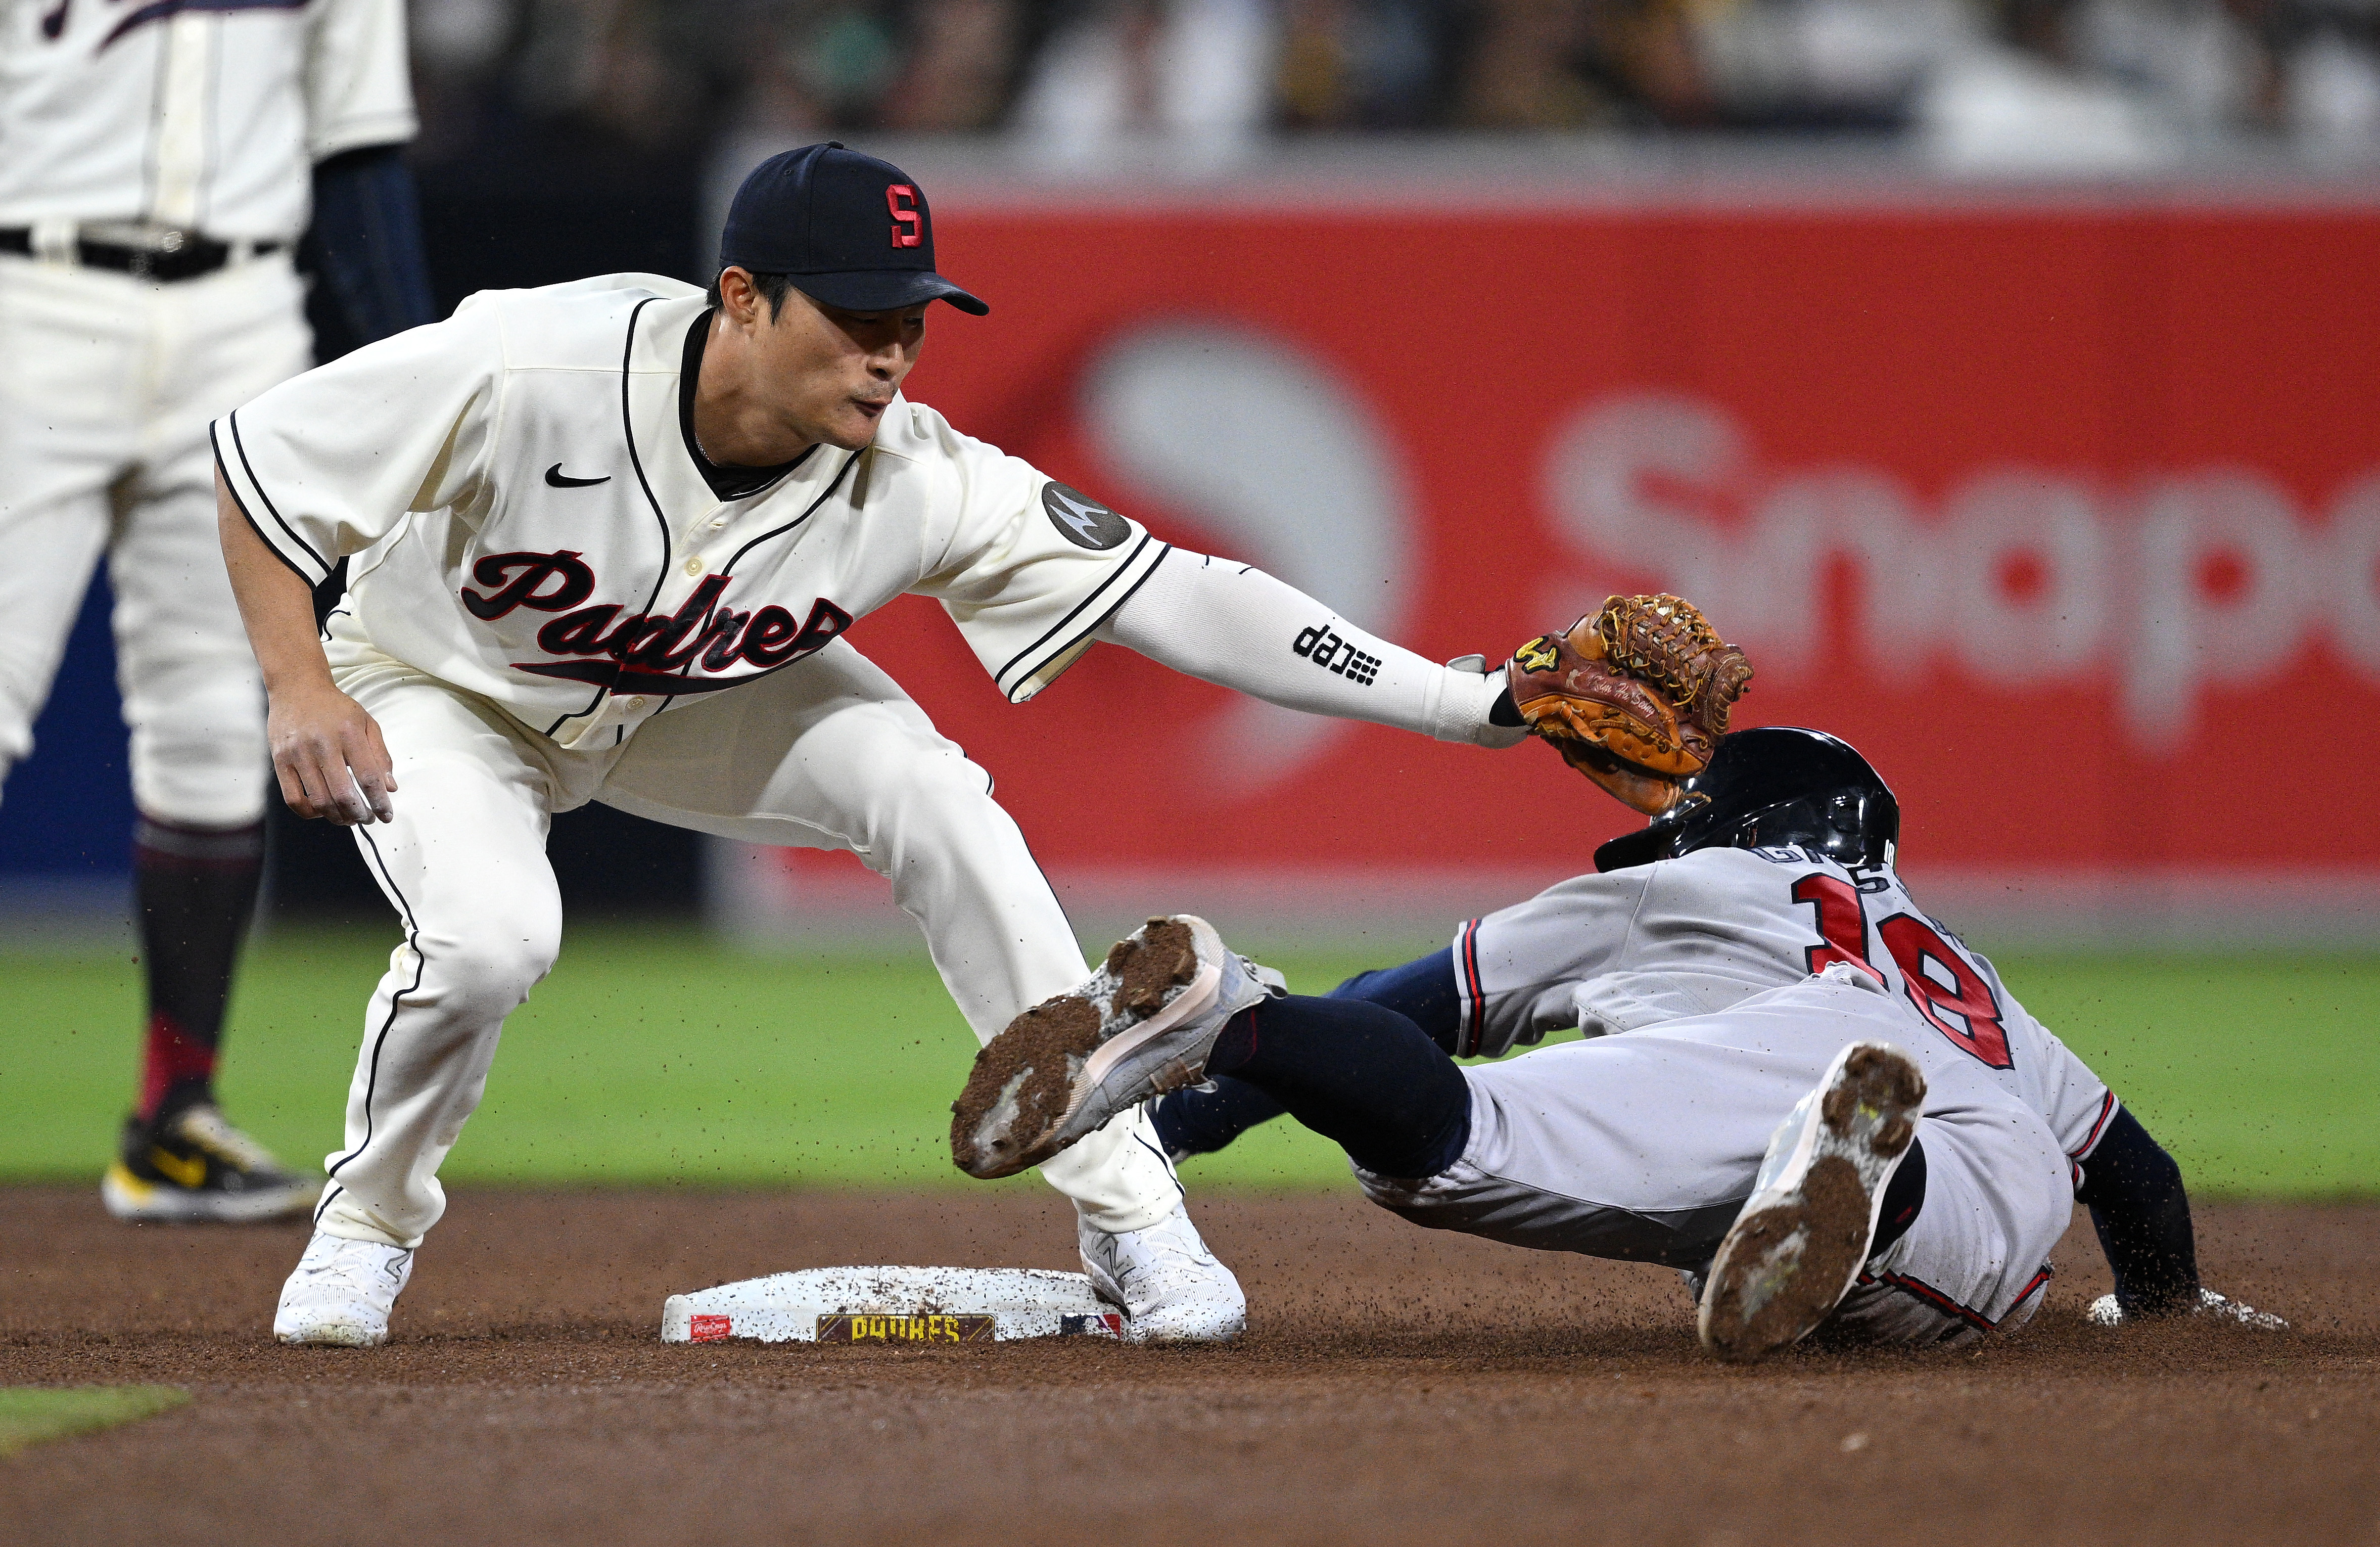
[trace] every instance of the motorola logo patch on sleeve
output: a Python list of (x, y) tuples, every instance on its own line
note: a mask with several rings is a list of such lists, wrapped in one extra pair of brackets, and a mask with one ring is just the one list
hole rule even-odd
[(1054, 527), (1073, 543), (1092, 550), (1109, 550), (1120, 544), (1130, 535), (1129, 524), (1121, 515), (1069, 486), (1054, 481), (1045, 483), (1040, 499)]

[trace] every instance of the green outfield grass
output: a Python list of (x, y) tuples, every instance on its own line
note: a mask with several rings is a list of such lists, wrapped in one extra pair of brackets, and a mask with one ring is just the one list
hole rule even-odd
[[(922, 957), (844, 955), (811, 959), (746, 955), (686, 932), (589, 927), (573, 932), (554, 974), (508, 1025), (482, 1108), (443, 1172), (449, 1180), (587, 1184), (936, 1184), (972, 1187), (947, 1160), (947, 1114), (975, 1045)], [(1999, 964), (2014, 990), (2102, 1073), (2187, 1167), (2198, 1192), (2267, 1195), (2380, 1194), (2380, 956), (2005, 956)], [(124, 955), (0, 954), (0, 1179), (96, 1180), (129, 1093), (137, 1051), (138, 970)], [(394, 934), (280, 932), (252, 951), (236, 1001), (223, 1092), (233, 1117), (289, 1158), (312, 1163), (334, 1146), (368, 995)], [(1303, 1187), (1344, 1178), (1344, 1163), (1326, 1142), (1280, 1122), (1184, 1170), (1196, 1181)], [(1318, 955), (1273, 958), (1301, 991), (1319, 992), (1371, 960)]]
[(187, 1405), (192, 1398), (186, 1389), (163, 1385), (53, 1387), (0, 1386), (0, 1458), (5, 1458), (31, 1444), (108, 1429)]

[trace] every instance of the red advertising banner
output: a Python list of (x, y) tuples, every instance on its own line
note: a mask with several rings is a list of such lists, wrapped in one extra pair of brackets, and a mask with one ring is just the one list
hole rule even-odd
[[(1860, 745), (1902, 796), (1911, 869), (2109, 875), (2245, 871), (2380, 878), (2380, 209), (1876, 208), (1822, 211), (1307, 211), (1284, 203), (1257, 211), (965, 208), (941, 215), (941, 267), (993, 303), (988, 320), (938, 314), (911, 395), (1187, 547), (1256, 562), (1366, 626), (1435, 657), (1503, 653), (1622, 589), (1681, 591), (1749, 651), (1760, 673), (1738, 723), (1811, 724)], [(935, 608), (906, 601), (854, 634), (980, 761), (1052, 870), (1186, 866), (1296, 870), (1582, 869), (1590, 846), (1634, 821), (1536, 745), (1497, 753), (1278, 712), (1103, 647), (1027, 706), (1006, 706)]]

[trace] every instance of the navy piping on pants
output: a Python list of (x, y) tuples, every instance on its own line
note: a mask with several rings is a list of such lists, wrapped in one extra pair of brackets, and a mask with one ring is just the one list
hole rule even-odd
[[(419, 990), (426, 969), (426, 958), (419, 944), (419, 928), (409, 904), (393, 879), (368, 828), (359, 826), (357, 832), (369, 849), (383, 883), (397, 899), (407, 925), (407, 944), (416, 957), (417, 970), (412, 983), (393, 995), (390, 1010), (373, 1042), (367, 1082), (366, 1103), (367, 1132), (361, 1143), (330, 1168), (325, 1179), (334, 1179), (341, 1169), (367, 1149), (374, 1134), (373, 1097), (376, 1093), (378, 1066), (384, 1043), (407, 995)], [(314, 1215), (318, 1223), (322, 1211), (340, 1194), (336, 1191), (327, 1194)]]

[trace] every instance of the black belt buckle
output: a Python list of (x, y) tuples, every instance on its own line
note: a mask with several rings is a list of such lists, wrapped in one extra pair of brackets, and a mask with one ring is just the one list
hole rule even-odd
[[(140, 246), (76, 238), (76, 261), (84, 266), (125, 273), (135, 278), (170, 283), (203, 276), (227, 266), (234, 251), (230, 244), (192, 233), (179, 233), (174, 246)], [(30, 228), (0, 228), (0, 251), (33, 255)], [(249, 250), (251, 256), (261, 257), (279, 250), (286, 244), (277, 241), (255, 242)]]
[(228, 262), (231, 250), (228, 244), (191, 233), (168, 233), (160, 246), (137, 246), (83, 240), (78, 243), (80, 260), (88, 265), (118, 269), (136, 278), (168, 284), (213, 273)]

